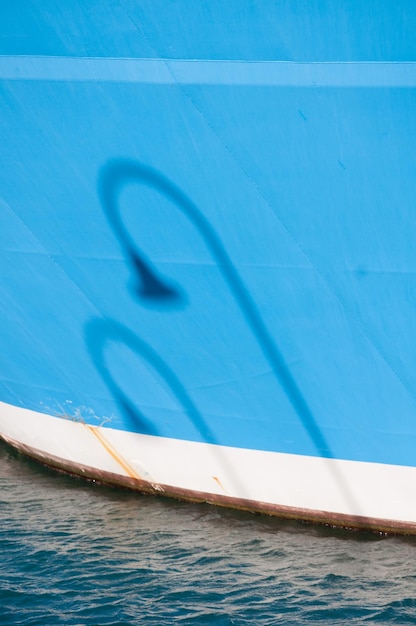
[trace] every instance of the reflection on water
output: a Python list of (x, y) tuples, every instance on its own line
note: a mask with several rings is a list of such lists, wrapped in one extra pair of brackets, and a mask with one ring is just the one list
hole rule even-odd
[(359, 624), (416, 623), (416, 603), (414, 599), (416, 540), (327, 529), (225, 510), (205, 505), (192, 505), (103, 487), (58, 474), (18, 457), (3, 444), (0, 448), (0, 520), (2, 555), (0, 570), (0, 623), (5, 624), (74, 625), (135, 624), (142, 623), (160, 625), (176, 623), (193, 624)]

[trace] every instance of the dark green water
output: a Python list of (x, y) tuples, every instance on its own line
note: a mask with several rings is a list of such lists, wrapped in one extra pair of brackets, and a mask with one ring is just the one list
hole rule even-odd
[(193, 505), (118, 491), (57, 474), (17, 455), (2, 444), (0, 448), (0, 624), (55, 625), (200, 624), (236, 625), (369, 624), (416, 624), (416, 539), (378, 536), (282, 522), (271, 518), (233, 512), (204, 505)]

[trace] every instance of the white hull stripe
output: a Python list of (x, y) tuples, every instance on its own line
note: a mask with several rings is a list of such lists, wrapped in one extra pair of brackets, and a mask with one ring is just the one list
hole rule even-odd
[(53, 417), (0, 402), (0, 435), (7, 441), (24, 452), (50, 465), (78, 474), (106, 482), (191, 500), (206, 501), (232, 507), (265, 512), (281, 516), (345, 526), (374, 528), (385, 531), (416, 533), (416, 501), (411, 497), (416, 481), (416, 468), (320, 458), (243, 449), (138, 434), (101, 427), (94, 427), (62, 418)]

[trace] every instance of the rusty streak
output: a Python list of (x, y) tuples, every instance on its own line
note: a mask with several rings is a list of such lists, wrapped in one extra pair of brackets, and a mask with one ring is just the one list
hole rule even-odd
[(93, 434), (108, 453), (122, 468), (127, 474), (131, 478), (141, 481), (142, 479), (140, 476), (131, 466), (115, 449), (105, 437), (98, 427), (92, 426), (85, 424), (85, 427)]

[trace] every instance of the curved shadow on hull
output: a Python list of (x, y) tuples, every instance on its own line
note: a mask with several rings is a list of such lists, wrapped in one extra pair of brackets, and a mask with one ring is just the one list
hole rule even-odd
[(143, 301), (153, 302), (157, 307), (176, 306), (185, 305), (186, 299), (180, 287), (159, 274), (151, 262), (137, 247), (122, 219), (118, 203), (118, 195), (126, 183), (132, 182), (138, 182), (154, 188), (169, 197), (170, 195), (165, 185), (158, 185), (150, 168), (142, 166), (130, 161), (118, 160), (106, 165), (100, 173), (98, 185), (99, 196), (105, 213), (114, 233), (121, 245), (135, 278), (138, 282), (135, 294)]
[(208, 221), (195, 205), (178, 187), (162, 174), (149, 166), (127, 159), (116, 159), (107, 163), (100, 172), (98, 188), (101, 203), (109, 222), (125, 253), (129, 263), (140, 283), (138, 293), (141, 299), (152, 300), (160, 307), (168, 306), (172, 303), (183, 303), (185, 299), (179, 287), (174, 285), (167, 279), (159, 275), (134, 242), (122, 220), (118, 203), (118, 195), (125, 184), (133, 182), (155, 189), (173, 203), (190, 221), (201, 235), (222, 273), (237, 303), (269, 364), (279, 384), (284, 391), (314, 445), (319, 456), (334, 458), (330, 447), (317, 423), (307, 402), (288, 368), (284, 358), (262, 319), (254, 302), (215, 231)]
[(174, 372), (167, 364), (148, 344), (122, 324), (112, 319), (96, 319), (90, 320), (85, 329), (86, 342), (94, 363), (104, 382), (131, 425), (133, 430), (142, 434), (156, 435), (160, 434), (153, 424), (133, 405), (112, 373), (105, 356), (105, 350), (108, 344), (113, 342), (124, 344), (148, 364), (157, 377), (162, 379), (187, 416), (198, 432), (204, 442), (211, 443), (218, 443), (215, 439), (213, 434), (182, 384)]

